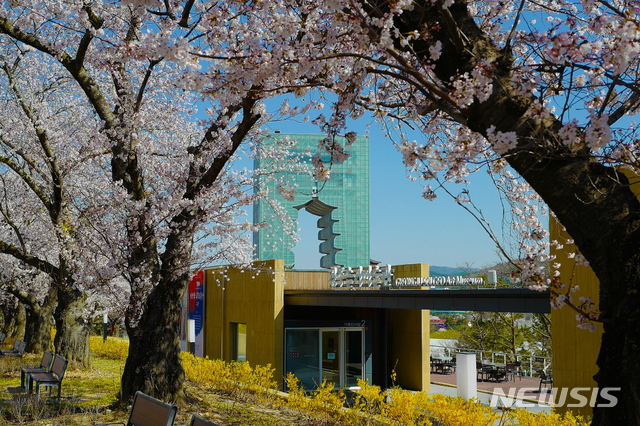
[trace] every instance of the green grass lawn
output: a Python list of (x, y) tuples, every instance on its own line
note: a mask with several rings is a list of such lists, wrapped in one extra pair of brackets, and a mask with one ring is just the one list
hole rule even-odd
[[(321, 384), (311, 397), (302, 390), (297, 392), (295, 386), (289, 383), (289, 393), (286, 399), (282, 393), (268, 391), (271, 385), (265, 385), (256, 372), (259, 368), (252, 369), (244, 363), (237, 364), (199, 358), (184, 353), (183, 365), (191, 380), (184, 383), (184, 399), (175, 403), (179, 408), (175, 426), (187, 426), (192, 414), (196, 413), (220, 425), (247, 426), (343, 426), (395, 424), (416, 424), (415, 419), (424, 418), (426, 413), (446, 426), (464, 426), (493, 424), (490, 409), (475, 402), (435, 395), (429, 398), (423, 393), (409, 392), (394, 388), (388, 391), (363, 383), (361, 393), (367, 405), (361, 405), (355, 397), (356, 410), (345, 410), (345, 400), (338, 398), (331, 384)], [(20, 391), (20, 371), (22, 366), (38, 366), (41, 355), (25, 354), (24, 358), (0, 357), (0, 426), (22, 425), (35, 426), (88, 426), (96, 423), (125, 422), (129, 414), (129, 407), (115, 408), (127, 345), (127, 341), (110, 338), (107, 345), (103, 345), (101, 339), (92, 338), (92, 369), (82, 369), (71, 362), (63, 379), (61, 399), (49, 398), (46, 394), (38, 398)], [(510, 422), (506, 424), (516, 424), (558, 426), (587, 426), (589, 420), (564, 419), (554, 415), (522, 423)], [(516, 415), (535, 416), (524, 410), (513, 410)], [(225, 375), (233, 371), (237, 376)]]
[[(20, 385), (20, 370), (22, 366), (38, 366), (42, 355), (27, 354), (22, 358), (0, 357), (0, 424), (4, 426), (14, 425), (45, 426), (86, 426), (102, 422), (126, 422), (129, 411), (127, 407), (111, 409), (117, 398), (124, 361), (111, 358), (94, 352), (92, 356), (92, 367), (89, 371), (78, 368), (71, 363), (66, 372), (62, 386), (62, 397), (59, 401), (45, 394), (39, 400), (33, 396), (28, 396), (21, 392), (16, 392)], [(179, 411), (175, 426), (188, 426), (191, 415), (197, 413), (222, 425), (294, 425), (301, 424), (298, 417), (271, 406), (253, 401), (234, 401), (212, 392), (200, 384), (187, 382), (185, 388), (187, 402), (178, 403)]]

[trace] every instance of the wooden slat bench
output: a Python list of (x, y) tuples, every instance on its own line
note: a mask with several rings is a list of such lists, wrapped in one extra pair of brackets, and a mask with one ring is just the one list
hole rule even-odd
[(121, 422), (95, 424), (94, 426), (101, 426), (117, 424), (128, 426), (173, 426), (177, 412), (177, 406), (168, 404), (139, 391), (135, 394), (129, 418), (126, 424)]
[(57, 387), (57, 397), (60, 398), (61, 394), (61, 384), (65, 374), (68, 363), (68, 361), (58, 354), (54, 358), (50, 371), (46, 372), (39, 372), (29, 373), (27, 377), (27, 389), (34, 389), (33, 387), (35, 384), (35, 391), (36, 395), (40, 395), (40, 389), (43, 387)]

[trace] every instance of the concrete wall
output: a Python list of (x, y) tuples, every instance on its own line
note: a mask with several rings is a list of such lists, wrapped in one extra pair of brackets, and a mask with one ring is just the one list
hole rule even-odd
[(205, 342), (205, 356), (222, 359), (228, 361), (232, 360), (234, 336), (232, 334), (232, 323), (242, 323), (247, 325), (247, 360), (252, 366), (270, 364), (275, 370), (274, 379), (281, 384), (283, 357), (283, 320), (284, 298), (284, 264), (282, 260), (256, 262), (254, 268), (245, 270), (229, 267), (207, 270), (205, 280), (206, 317), (205, 322), (206, 331)]

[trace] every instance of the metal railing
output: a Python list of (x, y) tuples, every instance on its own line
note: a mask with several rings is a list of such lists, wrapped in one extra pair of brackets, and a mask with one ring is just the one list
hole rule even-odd
[(435, 357), (440, 356), (454, 357), (457, 352), (476, 353), (478, 361), (486, 360), (495, 363), (501, 363), (505, 364), (513, 362), (520, 362), (520, 374), (524, 376), (537, 377), (540, 371), (546, 372), (547, 374), (551, 372), (552, 364), (552, 357), (539, 356), (533, 355), (508, 353), (478, 350), (480, 349), (456, 348), (445, 346), (431, 345), (431, 355)]

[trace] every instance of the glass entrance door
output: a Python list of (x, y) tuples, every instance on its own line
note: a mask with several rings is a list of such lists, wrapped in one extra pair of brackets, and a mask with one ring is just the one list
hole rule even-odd
[(358, 378), (363, 379), (364, 375), (363, 364), (364, 357), (363, 338), (363, 330), (344, 330), (344, 351), (345, 355), (344, 372), (344, 380), (343, 387), (350, 388), (356, 387)]
[(346, 328), (289, 328), (285, 330), (286, 353), (285, 362), (285, 372), (291, 372), (299, 378), (302, 385), (306, 390), (312, 390), (321, 384), (323, 380), (333, 383), (336, 388), (353, 388), (357, 386), (357, 378), (364, 379), (365, 352), (364, 347), (364, 328)]
[(333, 383), (337, 386), (342, 386), (341, 375), (342, 364), (340, 330), (322, 330), (322, 379)]

